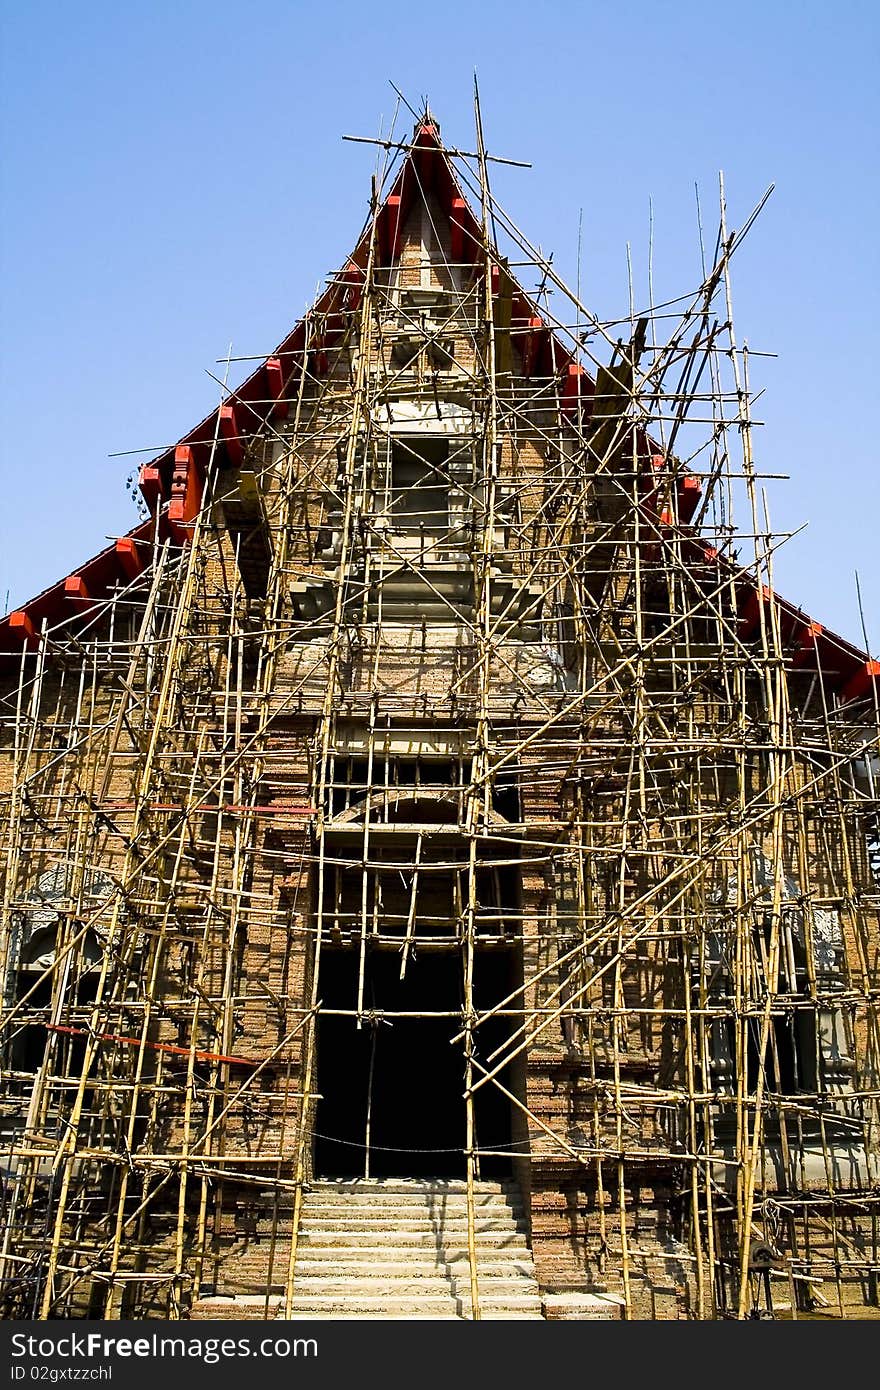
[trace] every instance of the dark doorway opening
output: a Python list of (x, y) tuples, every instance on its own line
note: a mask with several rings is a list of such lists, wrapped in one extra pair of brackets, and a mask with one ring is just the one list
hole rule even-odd
[[(404, 980), (400, 980), (400, 953), (396, 950), (371, 950), (365, 962), (364, 1009), (377, 1011), (377, 1017), (357, 1028), (356, 1019), (323, 1011), (356, 1008), (359, 959), (358, 949), (325, 949), (321, 956), (319, 993), (322, 1003), (317, 1046), (319, 1100), (316, 1120), (315, 1171), (318, 1176), (365, 1176), (368, 1148), (370, 1177), (420, 1176), (465, 1178), (466, 1110), (464, 1096), (464, 1045), (450, 1041), (460, 1031), (464, 973), (459, 950), (423, 952), (408, 961)], [(477, 1147), (499, 1151), (480, 1158), (480, 1177), (496, 1178), (510, 1175), (511, 1101), (489, 1082), (474, 1096)], [(474, 967), (474, 1004), (480, 1012), (503, 1000), (517, 985), (518, 951), (507, 947), (477, 950)], [(491, 1019), (475, 1031), (475, 1055), (481, 1063), (509, 1036), (517, 1020), (506, 1016)], [(513, 1091), (506, 1067), (498, 1080)], [(401, 1017), (416, 1012), (426, 1017)]]

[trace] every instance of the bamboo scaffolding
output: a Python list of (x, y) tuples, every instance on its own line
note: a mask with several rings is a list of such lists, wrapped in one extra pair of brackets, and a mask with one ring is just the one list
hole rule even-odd
[[(200, 510), (183, 535), (144, 544), (144, 571), (83, 610), (45, 620), (0, 692), (4, 841), (2, 1130), (7, 1173), (0, 1292), (10, 1316), (189, 1317), (214, 1288), (230, 1288), (239, 1247), (264, 1316), (298, 1314), (303, 1223), (323, 1144), (351, 1145), (351, 1167), (371, 1180), (405, 1148), (383, 1142), (385, 1024), (445, 1026), (460, 1078), (463, 1141), (449, 1149), (465, 1182), (469, 1317), (488, 1316), (479, 1245), (478, 1181), (508, 1171), (529, 1200), (537, 1268), (562, 1239), (542, 1201), (573, 1203), (565, 1256), (572, 1284), (618, 1290), (626, 1317), (652, 1316), (668, 1282), (693, 1317), (772, 1315), (783, 1283), (795, 1318), (824, 1296), (839, 1317), (859, 1316), (856, 1288), (877, 1283), (880, 724), (876, 680), (852, 702), (840, 693), (841, 646), (781, 607), (774, 585), (775, 552), (789, 537), (772, 533), (754, 449), (753, 353), (734, 331), (731, 261), (768, 197), (731, 233), (722, 180), (716, 250), (706, 258), (696, 290), (655, 303), (651, 217), (647, 308), (639, 312), (631, 272), (628, 314), (601, 321), (532, 244), (493, 195), (476, 89), (474, 154), (432, 150), (477, 205), (469, 257), (456, 254), (420, 144), (388, 137), (354, 266), (329, 280), (306, 317), (301, 347), (284, 358), (285, 414), (224, 384), (266, 541), (263, 591), (247, 589), (248, 530), (230, 527), (240, 484), (215, 430)], [(360, 1139), (325, 1134), (328, 1030), (342, 1022), (368, 1037), (369, 1068)], [(383, 198), (404, 167), (414, 190), (408, 219), (384, 232)], [(412, 995), (432, 963), (455, 962), (460, 997)], [(512, 315), (513, 269), (535, 274), (526, 324)], [(384, 956), (402, 992), (393, 1008), (374, 994)], [(510, 1115), (509, 1138), (492, 1131), (486, 1097)], [(334, 994), (334, 965), (352, 961), (349, 992)], [(547, 337), (544, 357), (528, 362), (535, 319)], [(566, 363), (591, 371), (565, 396)], [(693, 512), (681, 502), (686, 481), (701, 490)], [(413, 1072), (429, 1092), (431, 1062)]]

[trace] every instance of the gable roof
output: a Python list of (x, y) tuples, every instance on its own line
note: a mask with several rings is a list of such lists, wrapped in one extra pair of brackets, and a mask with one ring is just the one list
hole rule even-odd
[[(156, 540), (183, 544), (200, 501), (200, 484), (215, 457), (233, 465), (242, 462), (247, 441), (288, 414), (291, 394), (303, 369), (326, 375), (328, 354), (345, 331), (349, 314), (358, 307), (373, 233), (372, 209), (349, 259), (329, 281), (319, 299), (245, 381), (176, 443), (140, 467), (139, 486), (151, 516), (72, 572), (0, 620), (0, 671), (16, 665), (21, 653), (36, 646), (42, 626), (95, 616), (97, 606), (118, 584), (134, 581), (146, 565)], [(415, 126), (412, 141), (397, 148), (406, 152), (390, 190), (375, 211), (375, 258), (379, 265), (392, 265), (399, 254), (402, 233), (416, 197), (434, 196), (448, 222), (452, 262), (482, 261), (487, 252), (480, 223), (464, 194), (435, 121), (428, 115)], [(773, 593), (780, 634), (793, 668), (816, 672), (829, 693), (846, 703), (880, 692), (880, 662), (813, 619), (800, 608)], [(506, 268), (503, 277), (511, 298), (511, 332), (517, 334), (529, 374), (558, 377), (561, 409), (588, 417), (595, 380), (541, 314), (540, 309)], [(685, 476), (679, 479), (676, 517), (661, 508), (657, 490), (647, 488), (641, 505), (660, 536), (683, 533), (686, 557), (696, 565), (730, 565), (689, 526), (699, 500), (699, 481)], [(735, 574), (740, 634), (745, 639), (759, 628), (761, 607), (772, 600), (767, 588), (737, 570)], [(493, 265), (493, 294), (501, 291), (501, 269)], [(651, 466), (651, 441), (644, 435), (647, 469)]]

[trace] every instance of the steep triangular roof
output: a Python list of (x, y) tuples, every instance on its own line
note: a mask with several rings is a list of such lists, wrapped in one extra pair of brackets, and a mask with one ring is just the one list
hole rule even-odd
[[(139, 484), (151, 516), (73, 572), (0, 621), (0, 665), (8, 667), (22, 650), (35, 646), (41, 626), (83, 618), (118, 584), (137, 579), (157, 538), (183, 543), (199, 499), (191, 496), (191, 480), (206, 473), (212, 458), (239, 464), (248, 440), (288, 414), (290, 398), (306, 359), (326, 371), (326, 355), (345, 330), (348, 314), (358, 306), (373, 235), (377, 263), (392, 264), (399, 252), (401, 234), (416, 197), (432, 195), (447, 221), (453, 261), (482, 261), (498, 253), (484, 239), (481, 222), (468, 202), (435, 120), (428, 114), (416, 126), (411, 141), (394, 147), (404, 154), (388, 193), (371, 210), (352, 253), (311, 308), (240, 386), (177, 442), (141, 467)], [(845, 701), (865, 695), (880, 678), (880, 663), (871, 661), (865, 652), (810, 618), (803, 610), (774, 594), (781, 636), (795, 667), (816, 670), (829, 690)], [(588, 415), (594, 380), (508, 269), (503, 269), (505, 287), (511, 301), (511, 330), (517, 332), (530, 372), (558, 377), (560, 402), (574, 414)], [(689, 496), (685, 478), (676, 519), (650, 509), (656, 494), (646, 491), (644, 504), (660, 530), (683, 530), (695, 563), (723, 563), (688, 525), (700, 492), (696, 486)], [(768, 590), (736, 572), (741, 634), (753, 633)], [(501, 286), (500, 259), (493, 267), (493, 293)]]

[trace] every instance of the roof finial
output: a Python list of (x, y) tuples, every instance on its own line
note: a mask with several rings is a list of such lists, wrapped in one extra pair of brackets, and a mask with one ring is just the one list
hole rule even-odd
[(429, 125), (433, 126), (438, 137), (440, 136), (440, 126), (439, 122), (431, 110), (427, 97), (424, 97), (424, 111), (419, 123), (421, 125)]

